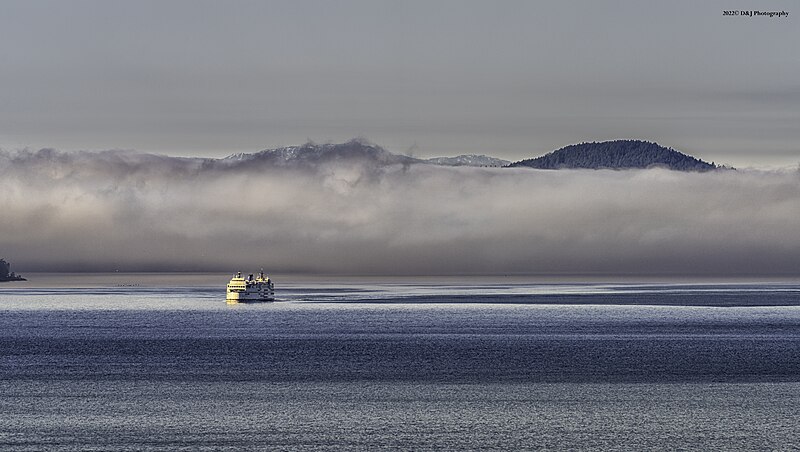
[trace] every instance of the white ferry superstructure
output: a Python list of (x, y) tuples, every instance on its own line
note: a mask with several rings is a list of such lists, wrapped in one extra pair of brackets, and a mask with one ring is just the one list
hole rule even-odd
[(262, 302), (274, 301), (274, 286), (269, 277), (265, 276), (262, 270), (255, 278), (252, 273), (245, 279), (240, 271), (235, 274), (227, 285), (226, 301), (230, 303), (257, 301), (264, 301)]

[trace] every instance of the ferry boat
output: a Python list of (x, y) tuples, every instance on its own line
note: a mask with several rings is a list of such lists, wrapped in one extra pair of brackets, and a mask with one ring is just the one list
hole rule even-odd
[(269, 277), (265, 276), (262, 269), (260, 273), (255, 277), (251, 273), (246, 279), (240, 271), (235, 274), (227, 285), (226, 301), (229, 303), (246, 302), (254, 302), (258, 301), (265, 302), (274, 301), (274, 287), (272, 282)]

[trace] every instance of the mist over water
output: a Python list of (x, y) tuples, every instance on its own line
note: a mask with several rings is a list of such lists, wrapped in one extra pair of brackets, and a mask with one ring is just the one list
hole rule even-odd
[(618, 171), (456, 168), (419, 164), (390, 164), (374, 159), (346, 156), (292, 166), (232, 164), (219, 160), (176, 158), (117, 151), (72, 153), (44, 150), (36, 152), (0, 152), (0, 251), (19, 271), (112, 270), (222, 270), (263, 267), (269, 271), (369, 274), (495, 274), (520, 273), (756, 275), (800, 275), (800, 202), (800, 174), (796, 170), (776, 171), (745, 170), (702, 173), (684, 173), (657, 169)]

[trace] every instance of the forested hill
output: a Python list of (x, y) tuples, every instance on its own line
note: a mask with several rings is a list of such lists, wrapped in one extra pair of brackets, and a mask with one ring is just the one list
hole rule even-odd
[(683, 171), (708, 171), (718, 168), (715, 164), (706, 162), (674, 150), (651, 142), (635, 140), (616, 140), (612, 141), (585, 143), (567, 146), (537, 158), (524, 160), (510, 164), (509, 167), (527, 167), (543, 169), (585, 168), (590, 169), (619, 169), (660, 167)]

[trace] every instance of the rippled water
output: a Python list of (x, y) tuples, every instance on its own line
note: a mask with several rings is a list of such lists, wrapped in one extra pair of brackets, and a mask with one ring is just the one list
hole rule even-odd
[(225, 275), (50, 275), (0, 287), (0, 450), (93, 449), (97, 450), (490, 449), (784, 449), (798, 447), (800, 403), (800, 284), (588, 284), (485, 280), (277, 280), (277, 303), (226, 305), (224, 299)]

